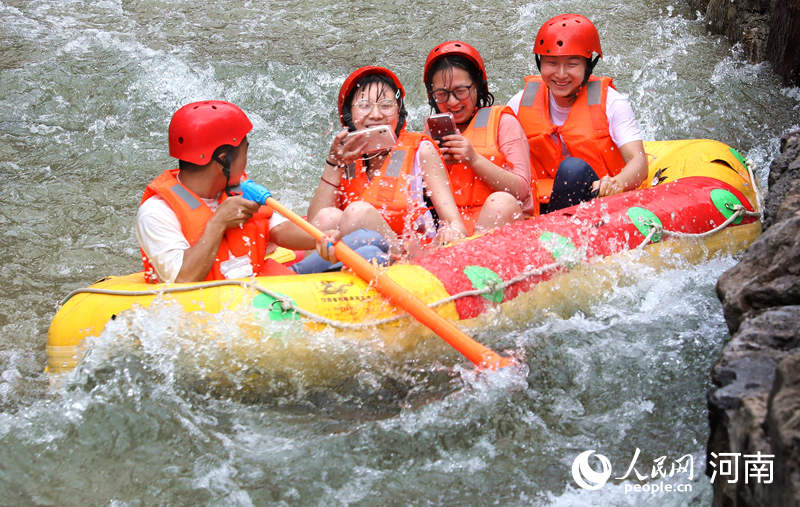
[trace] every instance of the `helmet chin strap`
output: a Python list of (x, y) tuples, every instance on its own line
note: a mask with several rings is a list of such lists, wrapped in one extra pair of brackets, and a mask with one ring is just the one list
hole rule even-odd
[[(600, 55), (596, 55), (594, 59), (587, 58), (587, 65), (584, 78), (580, 86), (576, 89), (574, 93), (569, 95), (569, 98), (574, 101), (577, 97), (580, 92), (587, 84), (589, 79), (592, 74), (594, 68), (600, 59)], [(537, 66), (539, 63), (538, 54), (537, 57)]]
[(583, 81), (582, 86), (586, 85), (592, 73), (594, 68), (600, 59), (600, 55), (596, 55), (594, 59), (587, 58), (587, 66), (585, 76)]
[(566, 97), (569, 98), (571, 102), (569, 103), (571, 104), (575, 101), (576, 101), (578, 96), (585, 85), (585, 83), (583, 83), (571, 94)]
[(232, 195), (231, 191), (230, 180), (230, 159), (231, 149), (224, 151), (224, 157), (219, 156), (215, 157), (215, 161), (221, 164), (222, 170), (226, 177), (225, 190), (226, 195), (230, 197)]

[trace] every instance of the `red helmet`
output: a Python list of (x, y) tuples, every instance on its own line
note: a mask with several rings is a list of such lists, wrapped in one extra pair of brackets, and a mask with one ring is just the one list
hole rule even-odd
[(561, 14), (550, 19), (543, 24), (537, 34), (534, 46), (533, 53), (539, 55), (559, 56), (564, 55), (576, 55), (591, 59), (594, 53), (601, 57), (602, 53), (598, 31), (589, 19), (579, 14)]
[(168, 130), (169, 150), (170, 156), (201, 166), (209, 163), (214, 152), (219, 146), (226, 145), (238, 146), (242, 140), (252, 128), (252, 124), (243, 111), (237, 106), (228, 102), (211, 100), (191, 103), (183, 106), (173, 115)]
[(397, 99), (402, 100), (406, 94), (400, 81), (394, 73), (385, 68), (377, 66), (364, 66), (351, 73), (341, 86), (338, 97), (338, 108), (340, 120), (343, 126), (347, 126), (343, 114), (343, 108), (346, 98), (357, 84), (360, 79), (368, 75), (375, 74), (386, 76), (392, 81), (399, 92)]
[(487, 82), (487, 77), (484, 63), (478, 51), (473, 47), (465, 42), (457, 41), (448, 41), (440, 44), (433, 48), (427, 57), (424, 68), (423, 81), (426, 85), (429, 81), (429, 71), (435, 61), (441, 57), (449, 54), (462, 56), (472, 61), (480, 70), (483, 81)]

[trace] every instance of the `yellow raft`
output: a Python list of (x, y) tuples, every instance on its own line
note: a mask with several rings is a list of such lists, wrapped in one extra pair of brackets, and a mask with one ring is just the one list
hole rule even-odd
[[(398, 263), (385, 269), (388, 275), (448, 319), (465, 321), (499, 305), (511, 314), (521, 312), (518, 302), (514, 307), (505, 304), (525, 292), (523, 307), (555, 305), (559, 297), (574, 297), (575, 288), (591, 282), (591, 273), (603, 270), (597, 267), (640, 247), (651, 253), (639, 262), (660, 263), (665, 256), (651, 254), (667, 245), (689, 262), (697, 262), (716, 253), (741, 251), (760, 234), (758, 192), (742, 155), (724, 144), (713, 140), (646, 141), (650, 175), (640, 189), (508, 225), (500, 229), (441, 248), (407, 263)], [(141, 272), (123, 276), (111, 276), (70, 294), (55, 315), (49, 330), (47, 348), (48, 372), (64, 372), (76, 367), (86, 338), (99, 336), (108, 323), (130, 309), (150, 307), (154, 301), (171, 302), (209, 321), (225, 310), (242, 310), (254, 319), (244, 318), (241, 326), (257, 326), (262, 337), (272, 321), (302, 319), (312, 331), (331, 325), (351, 334), (369, 324), (384, 330), (401, 325), (403, 316), (365, 281), (346, 271), (305, 275), (258, 277), (252, 279), (197, 283), (146, 284)], [(281, 263), (292, 259), (293, 253), (280, 249), (273, 257)]]

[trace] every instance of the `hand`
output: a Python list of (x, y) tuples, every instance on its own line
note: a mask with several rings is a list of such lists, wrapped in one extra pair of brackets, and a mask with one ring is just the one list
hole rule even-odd
[(316, 242), (316, 252), (324, 259), (333, 263), (337, 262), (337, 258), (335, 256), (335, 250), (334, 243), (338, 241), (341, 235), (340, 230), (334, 229), (332, 230), (325, 231), (323, 239)]
[(451, 224), (445, 224), (444, 226), (440, 227), (434, 239), (435, 242), (441, 246), (458, 240), (466, 237), (466, 231), (463, 230)]
[(211, 220), (219, 224), (226, 230), (233, 227), (237, 227), (248, 221), (258, 210), (260, 206), (258, 203), (246, 199), (239, 195), (235, 195), (227, 198), (220, 204)]
[(597, 197), (603, 197), (620, 193), (625, 190), (624, 189), (623, 185), (614, 177), (605, 176), (600, 179), (592, 183), (592, 191), (597, 193)]
[(328, 160), (335, 163), (340, 166), (344, 165), (348, 165), (358, 159), (361, 155), (368, 141), (366, 137), (345, 139), (349, 133), (348, 129), (343, 129), (337, 133), (333, 140), (329, 151)]
[(446, 136), (440, 141), (440, 147), (444, 160), (449, 163), (462, 162), (470, 163), (477, 157), (473, 145), (468, 139), (459, 133)]

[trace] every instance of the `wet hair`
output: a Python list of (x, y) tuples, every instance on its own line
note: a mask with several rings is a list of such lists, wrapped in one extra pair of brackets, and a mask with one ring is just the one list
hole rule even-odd
[(492, 106), (494, 102), (494, 96), (488, 91), (488, 82), (483, 79), (481, 70), (472, 60), (460, 55), (447, 55), (435, 60), (428, 72), (429, 81), (425, 83), (427, 91), (429, 104), (434, 111), (439, 112), (438, 105), (432, 97), (432, 83), (433, 77), (437, 72), (454, 68), (458, 68), (466, 71), (476, 87), (477, 93), (477, 108)]
[(405, 125), (407, 114), (403, 99), (399, 90), (391, 79), (387, 76), (380, 74), (369, 74), (360, 79), (350, 91), (345, 98), (342, 108), (342, 117), (351, 132), (356, 130), (352, 117), (352, 101), (356, 94), (363, 90), (367, 89), (373, 84), (378, 86), (378, 94), (382, 93), (385, 86), (389, 87), (397, 101), (399, 109), (398, 122), (395, 134), (399, 136), (400, 132)]

